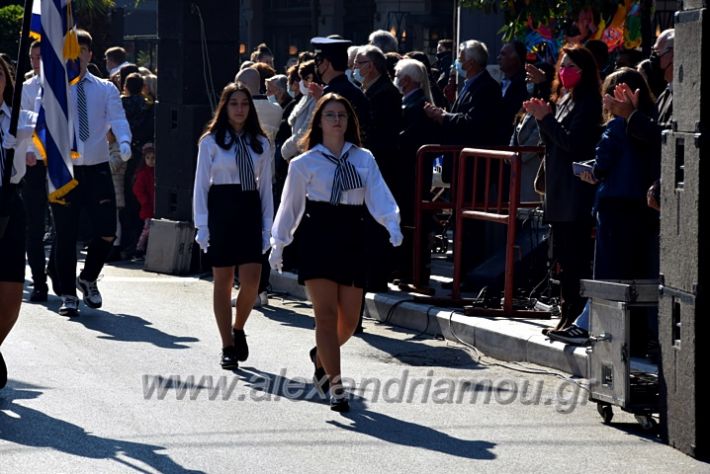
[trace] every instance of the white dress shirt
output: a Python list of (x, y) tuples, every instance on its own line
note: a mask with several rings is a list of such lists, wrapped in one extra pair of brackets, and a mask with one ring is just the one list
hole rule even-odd
[[(35, 75), (23, 82), (21, 102), (21, 109), (35, 112), (39, 112), (40, 102), (41, 79), (39, 75)], [(16, 156), (21, 159), (25, 159), (28, 152), (36, 153), (38, 159), (42, 159), (37, 154), (37, 152), (31, 140), (22, 141), (22, 146), (19, 146), (16, 151)]]
[[(241, 184), (238, 167), (236, 161), (236, 145), (226, 150), (217, 145), (214, 134), (208, 134), (202, 138), (199, 144), (193, 199), (194, 226), (199, 227), (208, 226), (208, 193), (211, 185), (232, 184)], [(262, 208), (262, 234), (267, 241), (273, 221), (273, 203), (271, 165), (271, 158), (273, 150), (267, 139), (263, 137), (259, 137), (264, 151), (260, 154), (256, 154), (249, 144), (248, 146), (249, 154), (253, 161), (253, 167)]]
[[(333, 154), (324, 146), (320, 144), (290, 161), (282, 198), (272, 229), (271, 245), (277, 249), (292, 243), (294, 233), (300, 222), (306, 207), (306, 200), (317, 201), (329, 203), (336, 166), (321, 153)], [(339, 157), (348, 152), (348, 160), (356, 169), (365, 187), (342, 191), (339, 203), (350, 205), (365, 205), (375, 220), (386, 228), (391, 236), (400, 233), (399, 225), (400, 221), (399, 208), (390, 190), (386, 184), (371, 152), (346, 141)]]
[[(37, 114), (31, 111), (21, 110), (20, 112), (16, 137), (16, 144), (15, 149), (26, 149), (27, 143), (30, 140), (36, 124)], [(20, 156), (16, 153), (13, 162), (13, 168), (10, 181), (13, 184), (19, 184), (26, 172), (26, 161), (24, 155)], [(3, 136), (8, 135), (11, 117), (11, 110), (4, 101), (0, 107), (0, 126), (2, 129)]]
[(113, 132), (117, 142), (131, 143), (131, 133), (117, 88), (111, 82), (98, 78), (87, 71), (84, 77), (84, 88), (86, 96), (89, 131), (89, 136), (85, 143), (80, 138), (80, 125), (77, 96), (77, 85), (72, 85), (70, 89), (73, 112), (72, 117), (79, 157), (74, 162), (75, 166), (100, 164), (109, 161), (109, 150), (106, 135), (110, 128)]

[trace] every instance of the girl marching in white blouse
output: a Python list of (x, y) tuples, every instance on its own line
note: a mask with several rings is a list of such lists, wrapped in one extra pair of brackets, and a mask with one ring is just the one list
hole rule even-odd
[[(231, 83), (224, 88), (216, 112), (200, 141), (194, 190), (194, 222), (197, 229), (196, 241), (207, 254), (212, 265), (214, 282), (213, 306), (223, 346), (221, 364), (224, 369), (237, 369), (239, 361), (245, 361), (248, 356), (244, 327), (256, 299), (261, 269), (261, 257), (269, 248), (270, 229), (273, 221), (273, 207), (270, 144), (259, 124), (251, 95), (244, 86)], [(240, 287), (236, 305), (236, 318), (233, 324), (230, 303), (235, 267), (239, 270)]]
[(280, 206), (272, 230), (270, 263), (273, 269), (281, 270), (283, 248), (292, 242), (294, 231), (299, 227), (303, 236), (299, 259), (299, 281), (304, 282), (313, 303), (316, 322), (316, 346), (309, 353), (315, 368), (314, 381), (322, 395), (330, 391), (330, 409), (341, 412), (349, 410), (349, 404), (341, 383), (340, 347), (351, 337), (358, 323), (368, 257), (364, 232), (364, 216), (367, 211), (389, 231), (391, 244), (398, 247), (402, 242), (399, 209), (377, 166), (373, 156), (368, 150), (361, 148), (358, 122), (350, 103), (340, 95), (330, 93), (322, 97), (318, 103), (309, 129), (304, 138), (303, 148), (309, 151), (291, 160)]

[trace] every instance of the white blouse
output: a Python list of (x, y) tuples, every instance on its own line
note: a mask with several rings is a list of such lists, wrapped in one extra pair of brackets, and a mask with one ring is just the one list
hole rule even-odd
[[(26, 150), (27, 146), (31, 139), (36, 124), (37, 114), (31, 111), (21, 110), (19, 117), (18, 126), (16, 134), (16, 141), (15, 150)], [(13, 168), (10, 180), (11, 184), (19, 184), (26, 172), (26, 158), (24, 154), (16, 153), (13, 162)], [(4, 101), (0, 106), (0, 127), (2, 127), (3, 136), (8, 133), (11, 119), (11, 110)], [(3, 152), (2, 157), (6, 156)]]
[[(194, 227), (208, 226), (208, 193), (211, 185), (232, 184), (241, 184), (238, 167), (236, 161), (236, 145), (226, 150), (217, 145), (214, 134), (208, 134), (200, 141), (199, 146), (193, 198)], [(264, 151), (260, 154), (256, 154), (249, 144), (247, 148), (253, 161), (254, 173), (261, 202), (262, 214), (262, 232), (267, 240), (273, 221), (273, 205), (271, 159), (273, 151), (268, 139), (264, 137), (259, 137)]]
[[(289, 245), (304, 213), (307, 199), (313, 201), (330, 202), (332, 186), (336, 166), (320, 153), (332, 154), (327, 148), (320, 144), (290, 161), (289, 167), (280, 205), (271, 232), (271, 245), (275, 249)], [(342, 190), (340, 203), (350, 205), (365, 205), (375, 220), (386, 228), (391, 236), (400, 233), (399, 225), (400, 221), (399, 208), (390, 190), (386, 184), (371, 152), (346, 142), (340, 154), (349, 153), (348, 161), (355, 166), (362, 180), (364, 187), (350, 190)]]

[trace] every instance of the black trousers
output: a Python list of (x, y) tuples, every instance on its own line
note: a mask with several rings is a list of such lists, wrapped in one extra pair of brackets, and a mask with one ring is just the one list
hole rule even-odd
[(573, 322), (582, 311), (586, 303), (586, 298), (580, 297), (580, 279), (592, 277), (592, 270), (593, 242), (591, 238), (592, 222), (591, 218), (573, 222), (561, 222), (551, 223), (553, 259), (559, 264), (559, 275), (562, 318), (569, 323)]
[(74, 177), (80, 183), (65, 198), (66, 204), (51, 204), (52, 213), (56, 234), (55, 242), (52, 249), (48, 271), (54, 280), (54, 289), (60, 295), (76, 296), (75, 286), (77, 255), (76, 246), (80, 215), (83, 210), (87, 212), (92, 229), (92, 239), (88, 248), (84, 268), (81, 275), (83, 279), (94, 282), (98, 277), (113, 243), (105, 241), (102, 237), (115, 237), (116, 229), (116, 210), (114, 189), (108, 162), (95, 165), (74, 167)]
[(38, 161), (35, 166), (27, 167), (22, 192), (26, 216), (26, 248), (27, 258), (31, 271), (34, 287), (39, 289), (46, 288), (46, 258), (44, 244), (45, 225), (48, 207), (47, 184), (47, 174), (46, 167), (43, 161)]

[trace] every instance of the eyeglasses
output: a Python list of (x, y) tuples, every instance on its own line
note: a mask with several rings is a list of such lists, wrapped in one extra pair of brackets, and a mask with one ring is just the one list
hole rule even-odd
[(371, 62), (370, 60), (362, 60), (360, 61), (356, 61), (356, 64), (361, 65), (367, 64)]
[(346, 121), (348, 118), (348, 114), (346, 113), (327, 112), (323, 114), (323, 117), (327, 120), (331, 122), (336, 122), (334, 121), (339, 120)]

